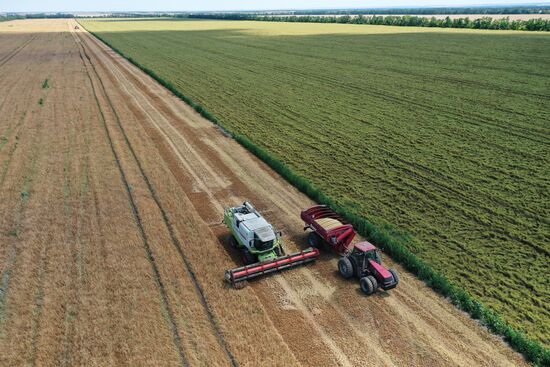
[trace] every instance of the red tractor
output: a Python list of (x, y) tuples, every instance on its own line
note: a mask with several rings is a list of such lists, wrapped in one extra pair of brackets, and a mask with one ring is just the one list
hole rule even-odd
[(379, 287), (386, 291), (395, 288), (398, 284), (399, 280), (397, 272), (392, 269), (387, 270), (382, 264), (378, 250), (375, 246), (368, 242), (362, 242), (355, 245), (352, 250), (338, 260), (338, 266), (339, 272), (344, 278), (348, 279), (355, 275), (360, 281), (360, 285), (362, 290), (365, 294), (370, 295), (376, 291)]
[(351, 224), (347, 224), (341, 217), (326, 205), (317, 205), (301, 212), (301, 217), (305, 224), (304, 230), (311, 229), (308, 240), (310, 246), (319, 248), (326, 244), (341, 256), (338, 262), (338, 268), (341, 275), (347, 279), (355, 275), (360, 281), (361, 290), (368, 295), (374, 293), (379, 287), (385, 290), (395, 288), (399, 281), (396, 271), (392, 269), (388, 270), (382, 266), (378, 248), (368, 242), (362, 242), (355, 245), (350, 249), (350, 245), (356, 234)]

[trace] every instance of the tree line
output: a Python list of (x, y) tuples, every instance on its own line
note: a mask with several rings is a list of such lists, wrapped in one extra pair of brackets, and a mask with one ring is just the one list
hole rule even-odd
[(476, 19), (469, 19), (468, 17), (451, 19), (450, 17), (441, 18), (406, 15), (398, 16), (394, 15), (386, 16), (377, 15), (367, 16), (362, 15), (322, 16), (303, 15), (299, 16), (295, 15), (283, 16), (250, 14), (240, 13), (203, 13), (201, 14), (191, 14), (187, 16), (190, 18), (236, 20), (249, 20), (283, 22), (302, 22), (325, 23), (356, 24), (429, 27), (452, 28), (487, 29), (508, 30), (539, 31), (550, 31), (550, 20), (540, 18), (536, 19), (522, 20), (511, 20), (507, 17), (499, 19), (488, 17), (484, 17)]
[(4, 16), (0, 15), (0, 21), (3, 21), (19, 19), (38, 19), (55, 18), (53, 19), (61, 18), (65, 19), (66, 18), (75, 18), (75, 14), (63, 13), (36, 13), (22, 14), (12, 13), (8, 13)]
[(442, 15), (473, 14), (550, 14), (550, 6), (523, 6), (501, 7), (496, 6), (494, 7), (440, 7), (418, 8), (402, 8), (358, 9), (312, 10), (304, 10), (290, 11), (285, 14), (302, 15), (350, 15), (354, 14), (373, 15), (377, 14), (382, 15)]

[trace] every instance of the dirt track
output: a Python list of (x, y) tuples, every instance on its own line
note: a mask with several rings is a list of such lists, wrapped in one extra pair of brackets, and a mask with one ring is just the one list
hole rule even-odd
[[(313, 203), (178, 99), (83, 30), (74, 31), (75, 22), (64, 20), (8, 22), (0, 25), (0, 257), (1, 272), (0, 313), (0, 365), (207, 365), (412, 366), (501, 366), (525, 364), (519, 355), (395, 264), (402, 278), (399, 288), (367, 298), (360, 293), (357, 281), (344, 281), (336, 274), (336, 257), (326, 253), (313, 265), (255, 281), (242, 290), (233, 290), (223, 283), (223, 271), (240, 263), (239, 256), (229, 247), (227, 230), (220, 224), (223, 207), (249, 200), (283, 233), (288, 250), (306, 247), (299, 211)], [(46, 77), (50, 87), (42, 88)]]

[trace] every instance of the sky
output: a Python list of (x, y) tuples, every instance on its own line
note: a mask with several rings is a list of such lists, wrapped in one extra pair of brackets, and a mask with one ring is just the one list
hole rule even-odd
[(533, 0), (388, 0), (375, 0), (367, 1), (345, 0), (338, 1), (332, 0), (304, 0), (300, 1), (282, 0), (262, 0), (252, 1), (240, 0), (234, 1), (212, 0), (208, 1), (146, 0), (44, 0), (0, 0), (0, 12), (52, 12), (65, 11), (69, 12), (86, 11), (198, 11), (227, 10), (259, 10), (282, 9), (308, 9), (343, 8), (390, 7), (446, 6), (509, 4), (533, 3)]

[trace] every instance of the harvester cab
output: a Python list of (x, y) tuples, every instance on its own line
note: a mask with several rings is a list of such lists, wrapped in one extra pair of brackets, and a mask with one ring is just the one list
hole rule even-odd
[(347, 254), (339, 259), (338, 264), (338, 268), (341, 275), (346, 279), (355, 276), (360, 279), (360, 284), (361, 288), (365, 294), (369, 295), (375, 292), (379, 287), (386, 291), (394, 288), (398, 285), (399, 279), (396, 271), (392, 269), (387, 270), (382, 264), (378, 249), (369, 242), (362, 242), (354, 245), (353, 249)]
[(273, 259), (284, 254), (284, 252), (280, 238), (280, 233), (276, 233), (273, 228), (254, 208), (250, 203), (246, 202), (242, 206), (225, 209), (224, 220), (225, 224), (229, 227), (233, 235), (233, 239), (235, 247), (240, 248), (242, 252), (245, 265), (251, 264), (257, 261), (265, 261)]
[(314, 261), (319, 255), (319, 250), (311, 248), (286, 256), (283, 246), (280, 232), (276, 232), (271, 224), (262, 216), (256, 210), (250, 203), (244, 202), (241, 206), (224, 209), (224, 222), (231, 232), (230, 240), (233, 246), (241, 251), (244, 266), (226, 271), (225, 279), (235, 286), (237, 283), (263, 275), (279, 271)]

